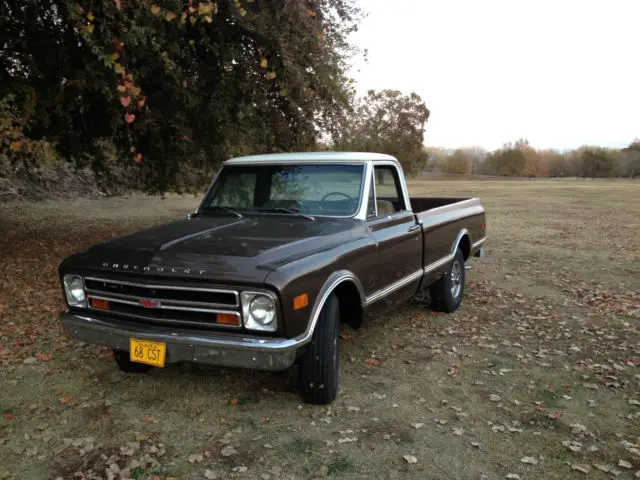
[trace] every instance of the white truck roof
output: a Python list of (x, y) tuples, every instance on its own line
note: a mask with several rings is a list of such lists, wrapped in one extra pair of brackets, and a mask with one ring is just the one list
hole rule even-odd
[(376, 161), (384, 161), (398, 163), (397, 159), (390, 155), (377, 153), (363, 152), (338, 152), (328, 151), (326, 152), (302, 152), (284, 153), (255, 155), (236, 157), (224, 162), (227, 165), (258, 163), (357, 163)]

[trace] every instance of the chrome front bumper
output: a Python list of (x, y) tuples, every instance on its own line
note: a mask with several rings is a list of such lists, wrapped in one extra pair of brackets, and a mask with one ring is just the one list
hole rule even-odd
[(297, 339), (269, 338), (247, 335), (240, 332), (203, 332), (146, 325), (142, 325), (106, 317), (69, 312), (65, 312), (59, 317), (66, 332), (75, 339), (92, 344), (102, 345), (118, 350), (129, 351), (130, 338), (166, 343), (166, 363), (190, 362), (222, 366), (274, 371), (287, 369), (294, 364), (297, 349), (304, 343)]

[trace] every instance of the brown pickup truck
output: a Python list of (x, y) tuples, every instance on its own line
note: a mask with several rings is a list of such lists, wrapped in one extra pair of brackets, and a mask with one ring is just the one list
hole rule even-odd
[(358, 328), (375, 312), (407, 300), (421, 292), (428, 292), (433, 309), (451, 313), (459, 307), (464, 293), (465, 261), (484, 255), (485, 213), (478, 198), (410, 198), (401, 166), (395, 157), (380, 154), (345, 152), (318, 152), (261, 155), (235, 158), (225, 162), (198, 208), (186, 218), (112, 239), (66, 258), (58, 269), (68, 308), (60, 317), (66, 331), (76, 339), (113, 348), (117, 366), (127, 372), (139, 372), (179, 361), (268, 370), (284, 370), (299, 364), (301, 394), (310, 403), (332, 403), (338, 391), (339, 351), (339, 323)]

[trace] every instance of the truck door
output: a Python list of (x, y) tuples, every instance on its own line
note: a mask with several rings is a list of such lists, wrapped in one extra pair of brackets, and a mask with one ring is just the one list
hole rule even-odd
[(404, 192), (396, 166), (392, 164), (374, 165), (372, 183), (374, 191), (369, 200), (367, 219), (367, 226), (369, 233), (377, 243), (377, 259), (378, 265), (374, 291), (368, 301), (375, 301), (397, 291), (406, 290), (409, 295), (414, 294), (422, 273), (422, 232), (413, 213), (406, 204)]

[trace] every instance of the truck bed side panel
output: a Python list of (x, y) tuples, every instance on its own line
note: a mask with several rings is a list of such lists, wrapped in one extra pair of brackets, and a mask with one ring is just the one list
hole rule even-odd
[(417, 219), (421, 223), (424, 234), (424, 266), (427, 274), (424, 283), (428, 284), (440, 277), (449, 265), (450, 260), (449, 256), (454, 253), (455, 243), (460, 232), (466, 231), (472, 244), (483, 238), (485, 234), (481, 226), (485, 221), (484, 209), (481, 205), (479, 199), (473, 198), (464, 200), (428, 210), (416, 213)]

